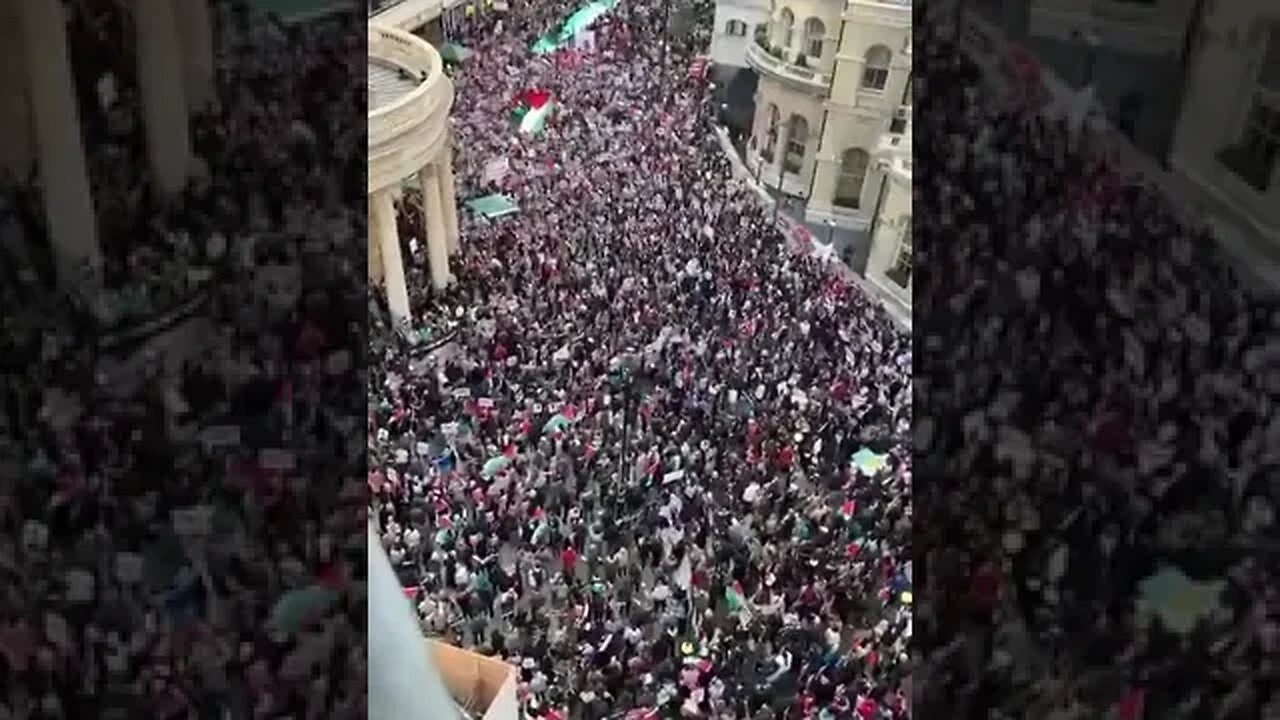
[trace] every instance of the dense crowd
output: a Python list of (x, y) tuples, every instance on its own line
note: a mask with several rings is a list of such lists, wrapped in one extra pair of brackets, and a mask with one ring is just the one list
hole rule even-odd
[[(1275, 714), (1275, 654), (1280, 636), (1274, 579), (1274, 477), (1280, 434), (1273, 397), (1280, 388), (1280, 307), (1249, 296), (1217, 257), (1207, 232), (1183, 223), (1152, 184), (1116, 166), (1097, 127), (1077, 135), (1068, 118), (1019, 106), (1021, 94), (956, 51), (950, 30), (931, 23), (917, 29), (917, 99), (916, 176), (928, 203), (916, 203), (916, 328), (929, 352), (918, 358), (916, 440), (922, 480), (916, 487), (920, 595), (936, 601), (917, 607), (917, 633), (926, 662), (920, 713), (964, 717), (1257, 718)], [(1155, 594), (1152, 577), (1180, 577), (1172, 606)]]
[[(558, 52), (539, 60), (527, 46), (576, 8), (569, 2), (514, 2), (505, 14), (476, 14), (458, 40), (474, 53), (454, 71), (457, 186), (465, 197), (504, 191), (520, 205), (520, 214), (491, 221), (466, 215), (453, 286), (435, 293), (424, 278), (425, 251), (405, 248), (415, 325), (451, 317), (460, 331), (455, 342), (427, 357), (385, 329), (374, 338), (369, 431), (372, 515), (426, 631), (505, 658), (519, 670), (521, 703), (530, 718), (666, 717), (871, 719), (907, 716), (910, 626), (910, 338), (823, 261), (791, 247), (713, 141), (708, 90), (685, 69), (707, 43), (710, 6), (697, 3), (692, 33), (675, 39), (662, 67), (660, 2), (621, 5), (594, 25), (595, 53)], [(548, 92), (557, 108), (542, 134), (520, 134), (508, 120), (516, 97), (532, 89)], [(511, 173), (494, 184), (481, 177), (487, 163), (509, 157)]]
[[(150, 185), (125, 7), (116, 3), (75, 0), (68, 28), (104, 260), (102, 286), (71, 299), (52, 290), (52, 265), (38, 194), (26, 177), (6, 189), (3, 266), (22, 282), (3, 284), (4, 482), (0, 497), (0, 717), (55, 719), (82, 717), (358, 718), (364, 716), (363, 595), (358, 589), (364, 549), (363, 443), (346, 443), (364, 416), (362, 381), (344, 382), (360, 359), (340, 349), (362, 346), (366, 296), (349, 278), (363, 269), (365, 34), (360, 14), (286, 28), (231, 2), (213, 2), (218, 101), (192, 120), (198, 167), (181, 197), (161, 198)], [(108, 346), (104, 339), (124, 320), (153, 316), (197, 289), (208, 299), (174, 328)]]

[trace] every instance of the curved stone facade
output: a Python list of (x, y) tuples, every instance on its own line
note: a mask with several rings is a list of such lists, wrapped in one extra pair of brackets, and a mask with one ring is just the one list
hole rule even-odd
[(426, 41), (395, 27), (371, 25), (369, 31), (368, 189), (369, 193), (369, 280), (385, 286), (390, 310), (395, 318), (412, 322), (397, 226), (394, 202), (405, 182), (416, 177), (422, 188), (427, 250), (432, 284), (439, 289), (451, 283), (448, 256), (458, 248), (458, 228), (451, 156), (449, 115), (454, 97), (453, 85), (445, 73), (441, 55)]
[(448, 117), (453, 101), (453, 85), (445, 74), (440, 54), (425, 41), (409, 33), (392, 28), (369, 27), (370, 74), (376, 73), (375, 64), (385, 71), (402, 71), (412, 78), (420, 78), (416, 85), (399, 97), (370, 99), (368, 122), (369, 161), (368, 186), (370, 193), (398, 187), (403, 180), (416, 174), (443, 154), (448, 140)]

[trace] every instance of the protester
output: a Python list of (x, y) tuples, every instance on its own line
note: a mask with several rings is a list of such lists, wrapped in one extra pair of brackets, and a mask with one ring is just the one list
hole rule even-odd
[[(356, 361), (340, 349), (357, 346), (366, 299), (362, 285), (346, 281), (364, 259), (364, 152), (364, 27), (358, 14), (286, 28), (233, 3), (214, 3), (219, 102), (192, 123), (199, 170), (183, 196), (162, 201), (151, 191), (129, 49), (120, 31), (131, 22), (125, 5), (86, 0), (70, 3), (69, 29), (105, 267), (101, 286), (71, 282), (71, 297), (52, 292), (52, 261), (37, 192), (28, 178), (12, 178), (5, 194), (1, 265), (15, 282), (3, 283), (3, 468), (9, 480), (0, 491), (0, 714), (12, 718), (364, 717), (364, 608), (358, 585), (364, 550), (363, 492), (343, 497), (344, 479), (363, 481), (363, 452), (344, 443), (365, 413), (360, 386), (342, 380)], [(290, 262), (307, 266), (300, 304), (293, 308), (288, 283), (264, 293), (264, 279), (287, 278)], [(340, 164), (313, 148), (349, 148)]]
[(916, 417), (916, 447), (929, 479), (916, 485), (919, 584), (928, 589), (915, 617), (927, 679), (918, 676), (922, 716), (999, 717), (1252, 718), (1275, 708), (1270, 679), (1276, 632), (1273, 567), (1274, 487), (1280, 425), (1273, 421), (1280, 307), (1248, 293), (1216, 255), (1208, 232), (1183, 222), (1153, 184), (1119, 167), (1106, 150), (1106, 138), (1087, 129), (1077, 138), (1064, 119), (1020, 102), (1027, 96), (957, 52), (950, 31), (930, 21), (917, 29), (916, 134), (916, 217), (916, 328), (932, 351), (955, 362), (924, 363), (919, 382), (928, 407)]
[[(519, 670), (521, 704), (530, 718), (688, 717), (869, 719), (907, 716), (911, 596), (910, 342), (870, 300), (821, 259), (795, 251), (721, 153), (710, 132), (714, 109), (705, 86), (684, 69), (707, 44), (711, 7), (699, 3), (692, 33), (674, 41), (662, 69), (660, 1), (627, 2), (594, 24), (595, 53), (560, 51), (540, 60), (527, 47), (576, 8), (572, 4), (515, 2), (503, 13), (476, 13), (456, 39), (472, 52), (453, 72), (457, 186), (463, 197), (502, 191), (520, 206), (519, 214), (490, 221), (462, 212), (461, 251), (450, 260), (457, 282), (441, 293), (430, 289), (417, 197), (406, 190), (401, 221), (414, 327), (452, 327), (452, 341), (429, 350), (380, 322), (373, 332), (369, 427), (371, 511), (426, 632), (503, 657)], [(550, 97), (555, 109), (541, 133), (519, 133), (510, 112), (531, 89)], [(485, 166), (505, 156), (511, 163), (505, 179), (485, 182)]]

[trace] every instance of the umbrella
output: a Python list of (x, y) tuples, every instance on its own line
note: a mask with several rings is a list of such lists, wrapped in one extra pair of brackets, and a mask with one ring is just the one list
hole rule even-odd
[(873, 475), (883, 469), (885, 464), (886, 455), (877, 454), (868, 448), (864, 447), (851, 456), (851, 461), (856, 468), (864, 475)]
[(482, 468), (482, 476), (486, 478), (490, 478), (506, 469), (511, 463), (511, 459), (505, 456), (500, 455), (492, 458), (487, 461)]
[(459, 44), (451, 43), (447, 43), (441, 47), (440, 54), (443, 60), (450, 63), (460, 63), (464, 61), (472, 55), (472, 51)]
[(548, 434), (556, 432), (560, 432), (570, 424), (570, 419), (562, 414), (555, 414), (543, 427), (543, 433)]
[(286, 633), (295, 633), (308, 622), (322, 614), (331, 607), (338, 598), (338, 593), (331, 589), (318, 585), (313, 585), (293, 590), (283, 595), (273, 608), (270, 619), (270, 625)]
[(1197, 582), (1191, 579), (1178, 568), (1167, 565), (1139, 583), (1140, 602), (1157, 616), (1169, 630), (1179, 634), (1186, 634), (1201, 620), (1219, 610), (1219, 599), (1224, 585), (1223, 581)]

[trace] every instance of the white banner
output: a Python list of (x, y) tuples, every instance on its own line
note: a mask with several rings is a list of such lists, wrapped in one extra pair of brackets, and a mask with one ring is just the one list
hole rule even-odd
[(482, 177), (483, 183), (499, 183), (510, 173), (510, 159), (506, 156), (498, 158), (492, 159), (485, 165)]

